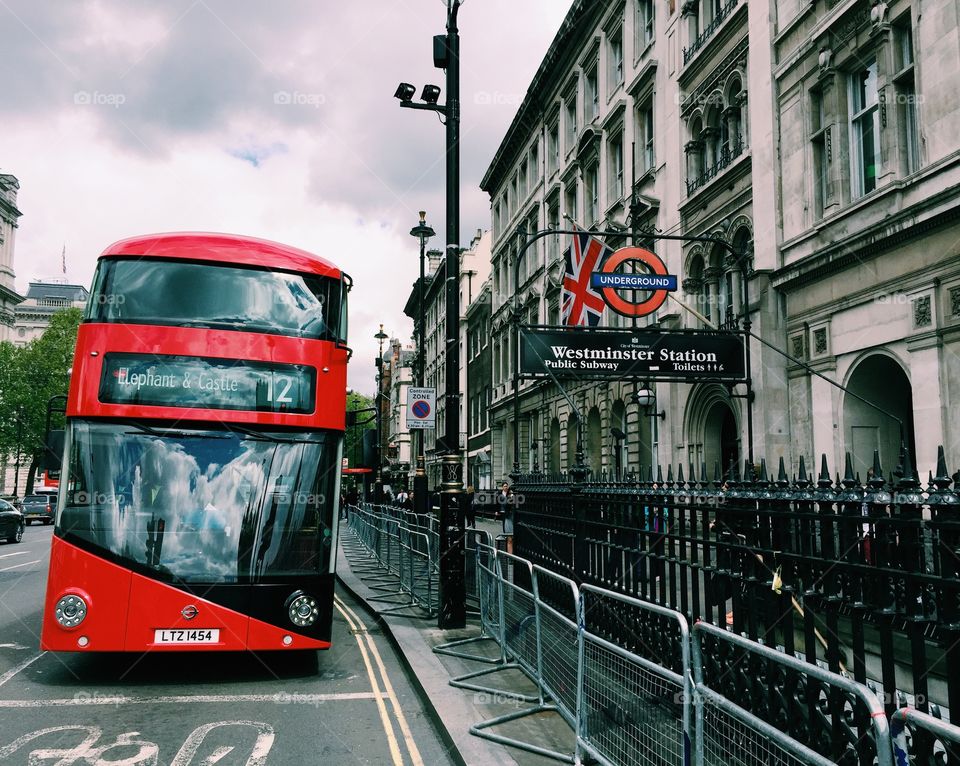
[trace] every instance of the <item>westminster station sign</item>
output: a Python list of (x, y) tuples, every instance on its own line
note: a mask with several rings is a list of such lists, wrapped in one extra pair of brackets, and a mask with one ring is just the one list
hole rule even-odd
[(589, 332), (573, 329), (525, 329), (522, 334), (520, 369), (523, 376), (551, 375), (558, 378), (627, 378), (640, 377), (651, 380), (740, 382), (746, 380), (744, 343), (742, 335), (726, 332), (688, 331), (609, 331), (593, 328)]

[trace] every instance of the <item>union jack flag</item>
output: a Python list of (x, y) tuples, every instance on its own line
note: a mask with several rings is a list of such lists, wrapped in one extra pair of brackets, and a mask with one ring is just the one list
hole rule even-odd
[(561, 302), (561, 324), (572, 326), (595, 326), (599, 325), (605, 303), (600, 293), (591, 286), (591, 276), (613, 250), (586, 232), (575, 226), (577, 233), (573, 236), (571, 245), (565, 252), (566, 271), (563, 280)]

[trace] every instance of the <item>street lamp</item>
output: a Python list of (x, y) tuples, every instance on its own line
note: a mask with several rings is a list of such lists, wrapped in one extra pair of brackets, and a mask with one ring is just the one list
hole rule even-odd
[(464, 516), (461, 501), (463, 495), (462, 464), (459, 453), (459, 420), (460, 402), (459, 379), (459, 274), (460, 268), (459, 131), (460, 117), (459, 36), (456, 17), (463, 0), (447, 0), (446, 34), (433, 37), (433, 54), (435, 66), (446, 71), (446, 105), (437, 103), (440, 91), (436, 85), (423, 88), (420, 102), (414, 102), (407, 83), (402, 83), (395, 94), (401, 107), (434, 111), (443, 116), (446, 130), (446, 223), (445, 298), (446, 302), (445, 391), (445, 453), (442, 458), (442, 476), (440, 521), (440, 567), (438, 627), (442, 629), (465, 627), (466, 621), (464, 558)]
[(665, 420), (666, 414), (665, 409), (658, 412), (651, 410), (655, 410), (656, 397), (654, 392), (646, 386), (634, 392), (631, 396), (632, 399), (643, 411), (644, 416), (653, 418), (657, 418)]
[[(425, 384), (425, 304), (424, 297), (425, 267), (425, 251), (427, 241), (435, 235), (435, 230), (425, 222), (426, 211), (419, 211), (420, 223), (410, 230), (410, 235), (419, 239), (419, 278), (417, 295), (418, 299), (417, 343), (417, 385), (422, 388)], [(419, 514), (427, 514), (427, 478), (425, 468), (424, 444), (425, 436), (423, 429), (416, 429), (419, 433), (414, 481), (414, 511)]]
[(382, 412), (381, 405), (383, 373), (382, 368), (383, 358), (383, 342), (389, 337), (383, 330), (383, 324), (379, 324), (379, 333), (374, 336), (378, 343), (378, 356), (376, 361), (377, 373), (376, 379), (377, 389), (375, 400), (376, 430), (376, 474), (374, 494), (374, 502), (378, 504), (382, 502), (383, 490), (382, 461)]

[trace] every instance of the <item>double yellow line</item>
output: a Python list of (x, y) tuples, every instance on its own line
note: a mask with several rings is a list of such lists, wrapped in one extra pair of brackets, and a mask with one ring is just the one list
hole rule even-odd
[[(413, 766), (423, 766), (423, 762), (399, 702), (389, 678), (382, 658), (373, 640), (359, 616), (336, 595), (333, 604), (346, 621), (359, 646), (372, 688), (383, 728), (385, 732), (394, 766), (404, 766), (403, 756), (384, 700), (385, 696), (389, 701)], [(376, 664), (382, 684), (378, 680), (371, 657)]]

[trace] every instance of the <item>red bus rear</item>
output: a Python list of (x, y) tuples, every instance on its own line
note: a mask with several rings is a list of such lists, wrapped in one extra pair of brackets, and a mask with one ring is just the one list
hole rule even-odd
[(335, 266), (304, 251), (257, 239), (215, 234), (163, 234), (124, 240), (108, 247), (99, 260), (87, 310), (79, 331), (67, 408), (67, 428), (41, 640), (42, 649), (57, 651), (239, 650), (320, 649), (330, 645), (340, 468), (346, 404), (346, 299), (350, 280)]

